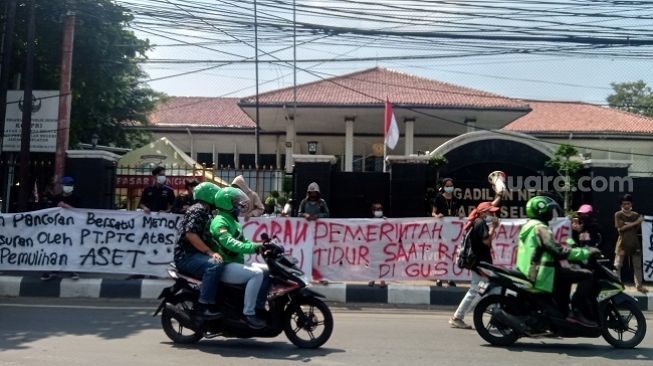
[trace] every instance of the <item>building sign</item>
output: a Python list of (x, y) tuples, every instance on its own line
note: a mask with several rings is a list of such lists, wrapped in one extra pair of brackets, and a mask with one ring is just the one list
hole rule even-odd
[[(116, 188), (125, 188), (140, 189), (155, 184), (155, 177), (151, 175), (116, 175)], [(196, 179), (201, 182), (204, 178), (201, 176), (167, 176), (167, 185), (174, 189), (185, 189), (185, 182), (189, 179)]]
[[(49, 91), (35, 90), (33, 93), (31, 123), (30, 146), (30, 152), (55, 152), (56, 148), (56, 144), (58, 121), (59, 91)], [(5, 122), (4, 139), (2, 147), (3, 151), (17, 152), (21, 150), (22, 114), (25, 107), (23, 103), (23, 91), (15, 90), (7, 91), (7, 104)]]

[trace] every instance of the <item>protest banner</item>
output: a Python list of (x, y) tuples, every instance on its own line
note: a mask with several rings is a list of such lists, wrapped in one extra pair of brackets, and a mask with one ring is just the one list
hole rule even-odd
[(645, 220), (642, 225), (642, 236), (643, 272), (643, 277), (644, 281), (653, 281), (653, 216), (645, 216)]
[(61, 271), (137, 274), (165, 276), (167, 267), (172, 259), (174, 245), (177, 239), (176, 227), (181, 219), (179, 215), (158, 213), (146, 214), (138, 212), (52, 208), (38, 211), (0, 215), (0, 270)]

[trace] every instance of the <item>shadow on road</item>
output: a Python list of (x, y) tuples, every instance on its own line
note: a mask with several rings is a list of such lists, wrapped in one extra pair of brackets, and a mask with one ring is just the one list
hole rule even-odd
[(171, 342), (167, 342), (173, 347), (187, 349), (195, 349), (199, 351), (228, 358), (241, 358), (245, 357), (272, 360), (270, 359), (300, 362), (309, 362), (315, 359), (328, 356), (333, 353), (342, 353), (346, 350), (325, 347), (314, 349), (302, 349), (295, 347), (291, 342), (265, 342), (255, 339), (231, 339), (218, 338), (209, 340), (203, 340), (194, 345), (178, 345)]
[(512, 352), (547, 353), (562, 354), (572, 357), (581, 358), (598, 357), (613, 360), (636, 360), (640, 361), (653, 360), (653, 348), (643, 347), (638, 347), (634, 349), (617, 349), (608, 345), (596, 345), (584, 343), (574, 344), (547, 343), (518, 343), (506, 349)]

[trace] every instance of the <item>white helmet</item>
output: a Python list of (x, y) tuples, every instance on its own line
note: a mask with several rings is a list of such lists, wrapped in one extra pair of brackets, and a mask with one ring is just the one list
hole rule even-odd
[(309, 184), (307, 189), (307, 193), (311, 192), (315, 192), (320, 193), (320, 189), (318, 184), (315, 182), (313, 182)]

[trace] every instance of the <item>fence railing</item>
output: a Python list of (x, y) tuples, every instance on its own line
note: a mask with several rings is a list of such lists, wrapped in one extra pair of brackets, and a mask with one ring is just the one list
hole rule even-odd
[[(194, 167), (164, 166), (168, 180), (167, 184), (174, 190), (176, 195), (185, 192), (185, 184), (187, 180), (194, 179), (216, 183), (220, 186), (230, 185), (234, 178), (241, 175), (253, 191), (257, 192), (262, 201), (274, 192), (279, 192), (282, 196), (284, 192), (289, 193), (292, 186), (292, 175), (287, 175), (284, 170), (270, 169), (239, 169), (199, 165)], [(151, 173), (152, 168), (139, 166), (116, 166), (116, 207), (127, 209), (136, 209), (144, 188), (154, 183)]]

